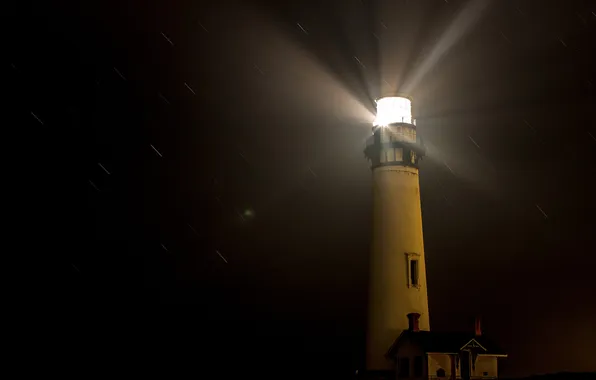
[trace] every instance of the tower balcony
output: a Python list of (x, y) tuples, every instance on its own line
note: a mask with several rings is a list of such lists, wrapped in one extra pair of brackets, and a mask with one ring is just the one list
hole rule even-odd
[(371, 169), (381, 166), (411, 166), (417, 168), (420, 159), (425, 155), (426, 151), (422, 140), (417, 136), (412, 124), (393, 124), (388, 126), (375, 128), (374, 134), (365, 140), (364, 154), (371, 162)]

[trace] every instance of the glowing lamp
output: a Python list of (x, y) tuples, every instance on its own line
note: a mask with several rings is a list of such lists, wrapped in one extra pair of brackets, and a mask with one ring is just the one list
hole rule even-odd
[(376, 103), (377, 107), (377, 113), (376, 118), (373, 123), (374, 126), (387, 126), (396, 123), (401, 123), (416, 124), (411, 113), (411, 100), (405, 97), (392, 96), (390, 97), (384, 97), (377, 99)]

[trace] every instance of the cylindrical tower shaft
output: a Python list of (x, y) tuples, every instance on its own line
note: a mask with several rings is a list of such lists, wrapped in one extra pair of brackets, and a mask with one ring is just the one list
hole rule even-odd
[(420, 313), (417, 327), (421, 330), (430, 330), (429, 320), (419, 181), (418, 162), (425, 152), (417, 138), (414, 121), (411, 117), (409, 99), (397, 97), (378, 99), (378, 111), (381, 112), (381, 101), (387, 110), (388, 99), (403, 109), (390, 115), (378, 115), (377, 119), (385, 122), (375, 126), (373, 135), (367, 144), (365, 153), (372, 163), (373, 179), (373, 230), (370, 265), (369, 316), (367, 338), (367, 370), (385, 370), (394, 368), (394, 363), (384, 357), (391, 345), (401, 332), (409, 328), (408, 313)]

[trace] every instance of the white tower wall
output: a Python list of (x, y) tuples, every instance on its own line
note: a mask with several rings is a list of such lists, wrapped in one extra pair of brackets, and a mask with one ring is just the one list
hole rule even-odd
[(430, 330), (420, 195), (418, 161), (424, 154), (424, 149), (417, 139), (415, 121), (411, 116), (411, 104), (409, 99), (401, 97), (380, 98), (377, 102), (378, 110), (373, 136), (369, 139), (365, 153), (372, 163), (373, 181), (373, 230), (370, 265), (369, 304), (369, 316), (367, 336), (367, 370), (387, 370), (395, 368), (395, 363), (386, 359), (385, 355), (394, 341), (403, 331), (409, 328), (408, 313), (419, 313), (418, 326), (420, 330)]
[[(409, 328), (407, 314), (412, 313), (420, 313), (419, 326), (421, 330), (430, 330), (426, 278), (418, 169), (405, 166), (383, 166), (373, 169), (373, 231), (370, 266), (369, 316), (367, 344), (367, 369), (372, 370), (392, 369), (393, 363), (386, 360), (384, 356), (393, 342), (401, 332)], [(418, 285), (412, 284), (410, 280), (410, 263), (411, 259), (418, 260)]]

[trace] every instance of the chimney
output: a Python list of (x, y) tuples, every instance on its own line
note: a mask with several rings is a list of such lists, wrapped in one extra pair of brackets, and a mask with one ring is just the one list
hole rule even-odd
[(475, 320), (475, 335), (477, 336), (481, 336), (482, 334), (481, 321), (480, 317), (476, 317)]
[(409, 331), (418, 332), (419, 330), (419, 322), (420, 314), (418, 313), (410, 313), (406, 316), (408, 317), (409, 327)]

